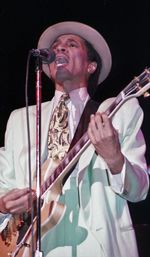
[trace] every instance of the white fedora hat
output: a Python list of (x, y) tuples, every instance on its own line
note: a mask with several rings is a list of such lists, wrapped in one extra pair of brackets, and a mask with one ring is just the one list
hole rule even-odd
[[(92, 45), (99, 55), (101, 59), (102, 63), (102, 66), (98, 81), (98, 84), (105, 80), (109, 73), (111, 68), (112, 60), (110, 50), (105, 40), (101, 34), (98, 31), (87, 25), (79, 22), (69, 21), (64, 21), (66, 22), (61, 22), (53, 25), (47, 28), (42, 34), (40, 38), (38, 43), (38, 47), (39, 49), (46, 48), (50, 48), (53, 43), (56, 39), (58, 37), (61, 35), (70, 34), (74, 34), (79, 36), (83, 38), (92, 44)], [(43, 64), (43, 70), (49, 78), (49, 71), (48, 66), (47, 64)]]

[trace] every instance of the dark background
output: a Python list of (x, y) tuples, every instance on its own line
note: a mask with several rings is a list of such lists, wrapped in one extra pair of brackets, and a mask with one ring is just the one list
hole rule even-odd
[[(69, 20), (80, 21), (92, 26), (96, 29), (100, 31), (108, 43), (112, 53), (113, 63), (112, 69), (108, 78), (101, 84), (96, 97), (101, 96), (105, 98), (117, 95), (133, 78), (143, 72), (144, 69), (150, 65), (150, 17), (150, 1), (143, 0), (139, 1), (130, 0), (124, 1), (107, 0), (99, 1), (89, 0), (91, 1), (68, 1), (60, 0), (54, 1), (46, 0), (14, 1), (5, 1), (0, 7), (0, 100), (0, 145), (3, 146), (5, 128), (7, 120), (11, 111), (17, 108), (25, 106), (25, 86), (26, 66), (28, 51), (33, 48), (36, 48), (38, 39), (43, 31), (49, 26), (57, 22)], [(148, 195), (147, 199), (141, 203), (130, 204), (131, 214), (135, 225), (142, 224), (150, 224), (150, 196)], [(146, 156), (148, 164), (150, 164), (150, 98), (144, 98), (142, 96), (138, 98), (145, 114), (145, 116), (142, 128), (145, 136), (147, 147)], [(29, 81), (29, 104), (35, 104), (35, 80), (34, 61), (30, 64)], [(42, 79), (43, 89), (42, 88), (43, 101), (50, 99), (53, 94), (53, 86), (43, 73)]]

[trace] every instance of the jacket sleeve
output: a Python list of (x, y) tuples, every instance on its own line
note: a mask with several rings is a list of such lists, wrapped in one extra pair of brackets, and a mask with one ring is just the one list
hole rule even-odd
[[(9, 119), (7, 125), (5, 136), (5, 143), (4, 147), (1, 147), (0, 150), (0, 197), (10, 190), (16, 186), (15, 183), (15, 176), (13, 158), (13, 147), (14, 141), (13, 143), (13, 138), (12, 133), (13, 135), (12, 123), (13, 117), (12, 119), (13, 114), (11, 114)], [(6, 214), (0, 213), (0, 232), (5, 228), (11, 216), (10, 214)]]
[(122, 106), (118, 111), (113, 118), (113, 124), (119, 134), (119, 138), (121, 146), (121, 150), (125, 158), (124, 166), (119, 178), (117, 175), (112, 175), (111, 171), (107, 168), (110, 184), (113, 190), (129, 201), (134, 202), (140, 201), (145, 199), (148, 192), (149, 186), (149, 177), (147, 171), (147, 166), (146, 162), (145, 157), (146, 146), (143, 134), (141, 130), (141, 127), (143, 119), (143, 112), (136, 98), (134, 98), (129, 100), (124, 104)]
[(15, 187), (16, 187), (15, 178), (14, 164), (13, 155), (13, 146), (15, 143), (13, 137), (13, 114), (12, 112), (8, 121), (5, 136), (5, 142), (4, 147), (1, 147), (0, 150), (0, 196), (4, 194), (9, 190), (10, 190)]

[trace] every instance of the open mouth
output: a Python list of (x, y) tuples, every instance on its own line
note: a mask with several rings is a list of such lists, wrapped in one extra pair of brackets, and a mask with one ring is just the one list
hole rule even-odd
[(62, 56), (58, 56), (57, 58), (56, 56), (55, 62), (57, 67), (63, 66), (67, 64), (68, 64), (68, 59), (66, 57)]

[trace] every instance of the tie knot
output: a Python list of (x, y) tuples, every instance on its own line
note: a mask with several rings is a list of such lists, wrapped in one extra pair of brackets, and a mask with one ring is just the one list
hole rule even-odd
[(60, 100), (61, 101), (67, 101), (69, 98), (69, 94), (65, 93), (61, 95)]

